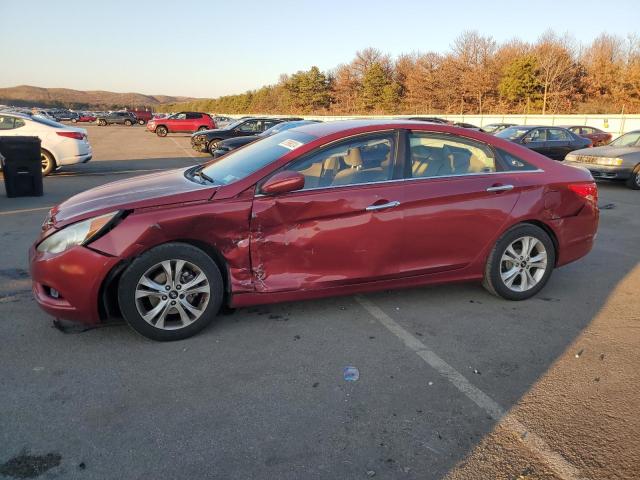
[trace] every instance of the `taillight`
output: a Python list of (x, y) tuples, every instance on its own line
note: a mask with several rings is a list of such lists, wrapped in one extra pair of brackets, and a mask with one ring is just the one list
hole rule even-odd
[(85, 138), (83, 133), (79, 132), (66, 132), (62, 131), (64, 132), (55, 132), (60, 136), (70, 138), (78, 140), (82, 140)]
[(598, 200), (598, 192), (596, 183), (590, 182), (592, 183), (569, 184), (568, 189), (572, 191), (577, 194), (577, 195), (594, 204), (596, 204)]

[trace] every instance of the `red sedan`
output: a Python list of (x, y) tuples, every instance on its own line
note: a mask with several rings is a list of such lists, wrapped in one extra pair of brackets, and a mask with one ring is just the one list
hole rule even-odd
[(316, 123), (283, 132), (246, 146), (208, 164), (119, 181), (78, 194), (51, 210), (29, 255), (35, 298), (44, 310), (56, 317), (94, 325), (120, 315), (138, 332), (156, 340), (174, 340), (194, 335), (212, 321), (222, 304), (234, 307), (456, 281), (481, 281), (489, 292), (510, 300), (524, 300), (542, 290), (554, 268), (579, 259), (591, 250), (598, 226), (597, 187), (587, 170), (562, 165), (516, 144), (472, 130), (419, 122), (395, 120)]
[(593, 146), (597, 146), (606, 145), (611, 142), (612, 136), (611, 134), (603, 131), (594, 127), (584, 126), (566, 126), (566, 128), (575, 134), (588, 139), (592, 141)]

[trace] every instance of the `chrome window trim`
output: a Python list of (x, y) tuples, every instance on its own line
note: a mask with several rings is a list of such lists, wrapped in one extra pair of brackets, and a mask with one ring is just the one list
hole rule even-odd
[[(447, 178), (469, 177), (493, 175), (516, 174), (521, 174), (544, 173), (544, 169), (538, 169), (534, 170), (526, 170), (520, 171), (514, 170), (495, 172), (485, 172), (445, 175), (441, 176), (404, 178), (394, 179), (382, 181), (361, 183), (340, 185), (320, 187), (315, 187), (307, 189), (296, 190), (289, 193), (296, 193), (322, 190), (337, 189), (347, 187), (373, 185), (377, 185), (395, 182), (403, 182), (421, 180), (429, 180)], [(254, 195), (254, 198), (271, 196), (259, 193)]]

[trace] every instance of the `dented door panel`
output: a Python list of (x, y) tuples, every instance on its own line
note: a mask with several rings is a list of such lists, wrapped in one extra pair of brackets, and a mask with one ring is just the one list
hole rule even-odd
[(313, 289), (397, 277), (400, 271), (395, 260), (401, 247), (402, 212), (399, 208), (391, 208), (367, 211), (367, 207), (395, 201), (401, 204), (403, 200), (402, 181), (350, 186), (295, 192), (277, 196), (255, 196), (251, 224), (251, 256), (257, 292)]

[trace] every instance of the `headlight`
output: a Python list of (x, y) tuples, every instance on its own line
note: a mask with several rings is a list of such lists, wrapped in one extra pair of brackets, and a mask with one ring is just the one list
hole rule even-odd
[(601, 165), (612, 166), (621, 166), (623, 163), (623, 159), (619, 158), (601, 157), (600, 156), (597, 160), (597, 164)]
[(63, 252), (74, 246), (86, 244), (106, 227), (119, 213), (117, 211), (69, 225), (47, 237), (37, 247), (37, 251), (51, 253), (55, 254)]

